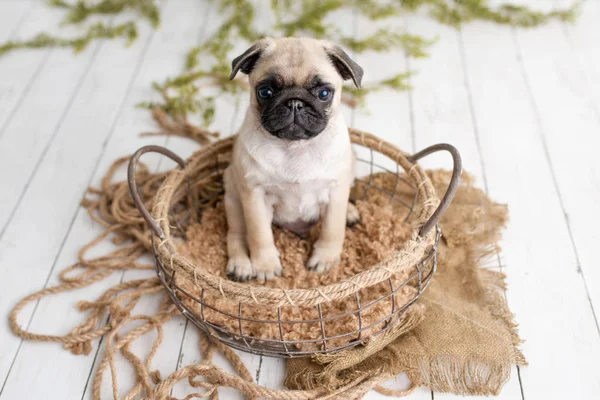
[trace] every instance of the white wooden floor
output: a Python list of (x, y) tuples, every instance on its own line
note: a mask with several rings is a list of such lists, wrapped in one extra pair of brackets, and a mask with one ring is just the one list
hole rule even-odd
[[(511, 222), (505, 236), (503, 261), (497, 266), (508, 274), (508, 303), (517, 316), (529, 366), (516, 370), (499, 399), (600, 399), (600, 272), (598, 255), (600, 208), (600, 2), (589, 0), (576, 26), (555, 22), (534, 30), (514, 29), (476, 22), (458, 31), (436, 24), (426, 17), (411, 16), (399, 21), (412, 32), (439, 38), (427, 60), (408, 60), (402, 53), (357, 55), (368, 82), (408, 67), (418, 72), (411, 80), (414, 92), (381, 91), (368, 99), (369, 111), (347, 112), (353, 126), (371, 131), (411, 152), (440, 141), (453, 143), (462, 151), (465, 167), (495, 199), (510, 204)], [(76, 250), (100, 231), (77, 206), (89, 184), (96, 184), (114, 159), (149, 143), (159, 143), (186, 157), (195, 149), (187, 140), (139, 137), (137, 133), (154, 127), (147, 112), (133, 106), (154, 97), (149, 84), (180, 71), (185, 52), (218, 26), (221, 19), (209, 2), (198, 0), (171, 0), (163, 6), (163, 26), (158, 32), (144, 26), (137, 41), (128, 49), (119, 41), (95, 43), (77, 57), (67, 50), (20, 51), (0, 58), (0, 319), (0, 399), (90, 399), (90, 375), (98, 361), (97, 346), (89, 357), (73, 356), (58, 345), (23, 342), (11, 334), (5, 319), (11, 307), (24, 295), (57, 282), (58, 272), (76, 259)], [(43, 1), (0, 0), (0, 43), (10, 38), (28, 38), (40, 31), (55, 31), (62, 14), (47, 7)], [(166, 326), (167, 339), (153, 363), (165, 376), (179, 366), (198, 361), (195, 330), (179, 317)], [(71, 294), (38, 303), (23, 314), (21, 323), (37, 332), (64, 333), (80, 319)], [(282, 386), (283, 361), (243, 355), (259, 382), (272, 387)], [(215, 125), (226, 136), (238, 128), (245, 104), (221, 98)], [(351, 14), (338, 14), (336, 24), (349, 32), (367, 32), (376, 28)], [(434, 393), (421, 387), (410, 399), (452, 399), (458, 396)], [(135, 273), (125, 273), (85, 294), (91, 298), (120, 279), (131, 279)], [(544, 9), (570, 1), (528, 0), (529, 4)], [(427, 167), (450, 166), (444, 156), (424, 162)], [(155, 168), (172, 166), (149, 158)], [(223, 399), (237, 398), (233, 391), (223, 391)], [(121, 378), (123, 387), (129, 376), (126, 369)], [(406, 384), (400, 377), (394, 387)], [(368, 399), (383, 398), (373, 393)]]

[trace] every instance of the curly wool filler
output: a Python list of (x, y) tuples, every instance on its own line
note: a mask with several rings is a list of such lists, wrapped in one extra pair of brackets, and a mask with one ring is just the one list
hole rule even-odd
[[(401, 247), (410, 237), (414, 228), (393, 206), (358, 200), (357, 205), (361, 215), (361, 222), (351, 228), (347, 228), (341, 263), (325, 274), (308, 271), (305, 267), (312, 245), (318, 236), (319, 225), (311, 230), (309, 238), (305, 240), (285, 230), (274, 227), (275, 244), (280, 252), (283, 269), (283, 276), (265, 283), (268, 287), (286, 289), (308, 289), (341, 281), (368, 269), (385, 259)], [(219, 203), (214, 207), (203, 211), (201, 222), (191, 225), (187, 230), (187, 242), (181, 246), (180, 251), (210, 273), (225, 278), (227, 261), (226, 220), (223, 204)], [(323, 318), (350, 313), (346, 316), (325, 322), (324, 327), (329, 338), (357, 330), (356, 302), (353, 296), (326, 303), (323, 308)], [(313, 340), (321, 336), (321, 327), (317, 321), (293, 324), (283, 324), (283, 338), (288, 341)], [(382, 328), (392, 308), (391, 299), (377, 303), (369, 308), (369, 312), (362, 315), (362, 325), (374, 324), (369, 330), (376, 331)], [(278, 325), (243, 320), (243, 332), (257, 339), (281, 339)], [(281, 307), (281, 312), (284, 320), (318, 320), (319, 316), (314, 307), (289, 307)], [(235, 332), (239, 325), (239, 320), (205, 307), (204, 317), (214, 324)], [(360, 296), (364, 304), (380, 299), (389, 293), (389, 282), (386, 281), (360, 290)], [(244, 311), (244, 318), (261, 320), (276, 320), (278, 316), (276, 307), (256, 306)], [(415, 289), (408, 285), (397, 292), (394, 298), (396, 310), (414, 297)], [(239, 302), (218, 299), (221, 310), (234, 315), (238, 313)], [(393, 283), (397, 287), (408, 278), (411, 269), (405, 269), (393, 276)], [(358, 333), (333, 340), (331, 345), (342, 345), (359, 337)], [(197, 290), (182, 278), (178, 283), (191, 291)], [(307, 344), (296, 344), (296, 347), (306, 350)], [(187, 304), (193, 307), (200, 313), (198, 304)], [(257, 285), (255, 281), (248, 285)]]

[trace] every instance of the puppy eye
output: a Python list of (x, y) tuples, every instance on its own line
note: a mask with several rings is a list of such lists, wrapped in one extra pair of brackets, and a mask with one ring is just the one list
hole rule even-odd
[(271, 98), (273, 94), (273, 90), (269, 87), (262, 87), (257, 90), (257, 94), (259, 98), (266, 99)]
[(324, 88), (319, 90), (317, 95), (320, 100), (324, 101), (328, 100), (331, 96), (332, 95), (332, 91), (326, 88)]

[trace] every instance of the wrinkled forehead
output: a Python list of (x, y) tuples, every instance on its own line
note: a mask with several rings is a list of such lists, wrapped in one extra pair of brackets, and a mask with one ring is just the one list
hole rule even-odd
[(294, 42), (278, 42), (275, 45), (269, 48), (263, 53), (251, 75), (251, 83), (255, 84), (269, 77), (276, 76), (280, 77), (281, 83), (285, 86), (306, 86), (312, 83), (318, 78), (324, 83), (332, 84), (336, 86), (341, 85), (342, 80), (326, 53), (323, 47), (314, 42), (292, 41)]

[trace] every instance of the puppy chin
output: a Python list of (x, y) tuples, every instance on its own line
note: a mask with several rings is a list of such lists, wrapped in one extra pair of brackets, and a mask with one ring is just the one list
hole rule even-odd
[(288, 140), (292, 141), (303, 140), (307, 140), (315, 137), (319, 135), (322, 131), (312, 132), (305, 129), (296, 123), (292, 122), (284, 128), (276, 130), (267, 130), (274, 136), (280, 139)]

